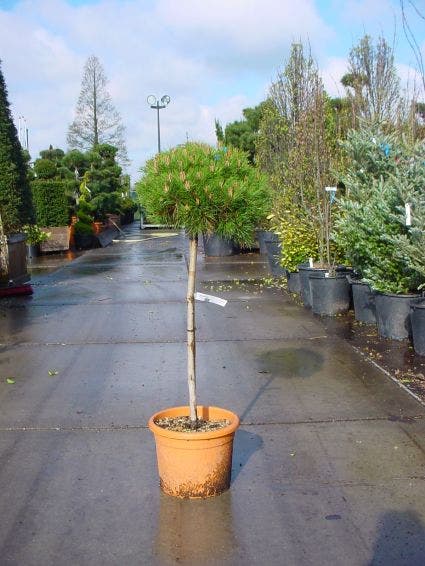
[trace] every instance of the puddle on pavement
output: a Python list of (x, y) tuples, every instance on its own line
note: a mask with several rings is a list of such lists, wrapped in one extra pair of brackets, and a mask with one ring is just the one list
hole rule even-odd
[(322, 355), (312, 350), (305, 348), (283, 348), (281, 349), (264, 352), (258, 357), (260, 368), (260, 372), (266, 372), (289, 378), (298, 377), (305, 378), (310, 377), (322, 368), (324, 359)]

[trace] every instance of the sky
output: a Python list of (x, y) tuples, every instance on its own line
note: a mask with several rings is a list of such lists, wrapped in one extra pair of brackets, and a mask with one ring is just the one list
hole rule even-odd
[[(400, 0), (0, 0), (0, 57), (16, 128), (22, 115), (28, 129), (29, 150), (33, 159), (50, 145), (67, 150), (66, 131), (73, 119), (85, 62), (90, 55), (98, 56), (109, 82), (107, 88), (126, 128), (126, 143), (131, 164), (128, 170), (134, 183), (141, 176), (140, 168), (157, 150), (157, 115), (147, 102), (147, 97), (169, 95), (171, 100), (166, 109), (160, 111), (161, 133), (161, 149), (167, 149), (188, 140), (215, 143), (214, 119), (218, 119), (223, 125), (242, 118), (242, 109), (254, 106), (266, 98), (270, 85), (287, 60), (292, 42), (301, 40), (310, 46), (329, 94), (336, 96), (345, 94), (339, 80), (346, 71), (349, 51), (366, 33), (376, 39), (382, 34), (394, 47), (397, 66), (401, 79), (413, 83), (416, 66), (414, 55), (403, 33)], [(414, 9), (425, 15), (425, 0), (405, 0), (407, 18), (425, 57), (425, 22)]]

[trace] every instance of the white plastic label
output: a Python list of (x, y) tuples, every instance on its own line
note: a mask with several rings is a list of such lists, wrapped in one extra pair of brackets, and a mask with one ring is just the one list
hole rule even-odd
[(406, 217), (405, 224), (407, 226), (411, 226), (411, 207), (410, 203), (405, 203), (405, 213)]
[(195, 299), (199, 301), (213, 303), (223, 307), (227, 305), (227, 300), (217, 297), (197, 292), (195, 292)]

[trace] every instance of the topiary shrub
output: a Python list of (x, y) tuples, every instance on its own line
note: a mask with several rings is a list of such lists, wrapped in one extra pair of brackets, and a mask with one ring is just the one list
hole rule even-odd
[(52, 161), (48, 159), (37, 159), (34, 164), (34, 171), (38, 179), (52, 179), (56, 176), (57, 170), (57, 165)]
[(193, 428), (197, 427), (196, 396), (194, 296), (196, 273), (197, 239), (199, 233), (209, 234), (214, 233), (227, 239), (232, 239), (241, 245), (249, 245), (253, 242), (254, 232), (258, 219), (263, 217), (269, 206), (269, 196), (266, 178), (249, 164), (246, 154), (237, 149), (217, 149), (201, 143), (189, 143), (157, 155), (147, 163), (143, 170), (143, 178), (135, 185), (141, 204), (147, 210), (149, 217), (158, 223), (185, 229), (190, 238), (189, 257), (189, 271), (187, 296), (188, 348), (188, 379), (190, 418)]
[(43, 179), (37, 179), (31, 182), (31, 186), (36, 213), (37, 224), (41, 226), (63, 226), (69, 224), (69, 212), (70, 206), (67, 194), (67, 190), (69, 190), (69, 183), (61, 180)]

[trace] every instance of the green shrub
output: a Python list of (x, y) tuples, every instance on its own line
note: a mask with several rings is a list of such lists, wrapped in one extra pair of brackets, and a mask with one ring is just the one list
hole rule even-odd
[(318, 257), (318, 250), (317, 237), (314, 224), (299, 211), (287, 211), (284, 217), (275, 221), (273, 230), (278, 234), (281, 244), (281, 265), (291, 272), (297, 271), (298, 265), (307, 261), (310, 257), (317, 261)]
[(70, 206), (69, 199), (67, 195), (70, 186), (68, 182), (60, 180), (42, 179), (37, 179), (31, 182), (31, 186), (36, 213), (37, 224), (41, 226), (63, 226), (69, 224), (69, 215)]
[(81, 221), (77, 221), (74, 225), (74, 233), (77, 235), (92, 235), (93, 233), (93, 229), (92, 225), (87, 223), (80, 220)]
[(352, 265), (375, 290), (390, 293), (408, 293), (417, 289), (421, 281), (420, 276), (415, 268), (407, 251), (408, 243), (413, 241), (411, 236), (414, 232), (405, 226), (404, 218), (405, 202), (414, 202), (414, 193), (421, 195), (423, 191), (423, 155), (417, 159), (417, 166), (415, 170), (414, 150), (403, 139), (394, 135), (383, 134), (376, 128), (352, 131), (344, 145), (349, 161), (343, 180), (346, 190), (346, 195), (338, 199), (340, 214), (335, 223), (335, 240), (344, 250)]
[(34, 171), (38, 179), (52, 179), (56, 176), (57, 170), (57, 165), (52, 161), (48, 159), (37, 159), (34, 164)]
[(4, 233), (9, 234), (19, 230), (24, 223), (34, 223), (34, 212), (30, 189), (27, 176), (27, 160), (23, 153), (13, 121), (9, 106), (7, 90), (4, 78), (0, 67), (0, 212)]
[(24, 225), (23, 230), (26, 236), (26, 243), (30, 245), (36, 245), (48, 240), (51, 234), (43, 231), (36, 225)]
[(191, 237), (195, 237), (200, 233), (209, 234), (214, 233), (228, 239), (232, 239), (242, 245), (252, 245), (254, 232), (258, 219), (262, 218), (269, 209), (269, 194), (266, 179), (248, 161), (246, 154), (238, 149), (216, 149), (208, 145), (191, 142), (157, 155), (147, 163), (143, 170), (144, 176), (135, 186), (142, 206), (147, 212), (150, 219), (155, 222), (185, 229)]
[(119, 214), (121, 209), (121, 205), (122, 199), (121, 194), (117, 192), (103, 193), (103, 192), (98, 194), (93, 198), (90, 201), (93, 211), (96, 220), (103, 220), (106, 218), (106, 214)]

